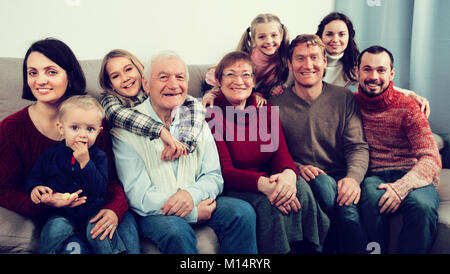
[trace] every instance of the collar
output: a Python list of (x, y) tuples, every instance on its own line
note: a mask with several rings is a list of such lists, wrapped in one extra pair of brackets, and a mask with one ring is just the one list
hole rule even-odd
[[(149, 115), (152, 119), (165, 125), (165, 123), (161, 120), (152, 107), (151, 103), (150, 102), (150, 98), (147, 98), (144, 102), (146, 105), (149, 111)], [(175, 125), (179, 123), (179, 113), (180, 105), (172, 110), (171, 114), (172, 120), (173, 118), (171, 125)]]
[(327, 53), (327, 67), (333, 67), (339, 64), (340, 59), (344, 56), (344, 53), (340, 53), (342, 54), (336, 56), (328, 55)]
[(393, 87), (393, 81), (391, 81), (387, 89), (382, 93), (378, 95), (373, 97), (369, 96), (362, 90), (360, 86), (358, 87), (358, 91), (356, 94), (357, 99), (361, 107), (367, 110), (383, 110), (387, 109), (396, 104), (397, 100), (398, 100), (398, 96), (396, 96), (395, 91)]

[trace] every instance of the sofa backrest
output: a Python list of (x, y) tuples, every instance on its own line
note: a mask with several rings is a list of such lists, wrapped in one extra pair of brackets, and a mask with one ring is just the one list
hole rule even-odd
[[(22, 90), (22, 72), (23, 58), (16, 58), (0, 57), (0, 120), (32, 103), (32, 102), (21, 98)], [(98, 83), (98, 76), (102, 60), (98, 59), (93, 60), (86, 60), (80, 61), (82, 68), (86, 78), (86, 92), (99, 100), (101, 97), (102, 90)], [(202, 86), (207, 70), (212, 65), (188, 65), (188, 67), (190, 78), (189, 82), (188, 93), (195, 97), (203, 97)]]

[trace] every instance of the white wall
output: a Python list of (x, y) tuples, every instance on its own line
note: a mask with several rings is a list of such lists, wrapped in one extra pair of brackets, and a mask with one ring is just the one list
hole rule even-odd
[(241, 35), (258, 13), (272, 13), (277, 15), (288, 28), (291, 40), (300, 33), (315, 33), (317, 26), (322, 18), (334, 9), (334, 0), (185, 0), (10, 0), (0, 0), (0, 57), (23, 57), (27, 49), (34, 41), (47, 37), (54, 37), (62, 40), (70, 46), (80, 60), (102, 58), (110, 50), (116, 48), (127, 49), (145, 61), (158, 51), (168, 49), (174, 50), (180, 54), (188, 64), (214, 64), (226, 53), (235, 49)]

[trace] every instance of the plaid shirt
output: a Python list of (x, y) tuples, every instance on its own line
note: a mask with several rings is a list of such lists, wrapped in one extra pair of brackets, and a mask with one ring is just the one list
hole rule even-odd
[[(109, 94), (107, 94), (102, 97), (101, 102), (106, 114), (107, 119), (115, 126), (124, 129), (141, 136), (148, 136), (151, 140), (159, 138), (161, 130), (165, 125), (131, 108), (128, 102), (116, 96)], [(179, 141), (185, 144), (190, 154), (195, 150), (197, 143), (196, 139), (201, 132), (203, 123), (205, 116), (205, 110), (200, 101), (190, 95), (187, 95), (186, 99), (180, 110), (180, 124)], [(147, 97), (146, 95), (139, 97), (134, 97), (130, 98), (135, 105), (142, 103)]]

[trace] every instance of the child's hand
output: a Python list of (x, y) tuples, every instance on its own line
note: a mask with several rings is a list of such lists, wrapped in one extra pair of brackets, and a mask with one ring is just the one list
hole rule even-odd
[(79, 142), (75, 142), (72, 147), (73, 153), (74, 158), (77, 160), (80, 165), (80, 168), (83, 169), (89, 161), (90, 157), (89, 156), (88, 146), (87, 143)]
[(215, 98), (216, 98), (220, 91), (220, 88), (218, 87), (213, 87), (211, 90), (207, 91), (205, 95), (203, 96), (202, 101), (202, 105), (206, 108), (209, 104), (211, 108), (212, 106), (213, 108)]
[(163, 141), (165, 146), (161, 154), (161, 160), (166, 161), (172, 161), (178, 158), (182, 156), (180, 155), (187, 155), (188, 153), (186, 146), (175, 138), (172, 135), (166, 128), (161, 129), (160, 137), (162, 141)]
[(272, 89), (271, 94), (272, 95), (276, 96), (279, 95), (283, 93), (285, 88), (287, 88), (283, 85), (278, 85), (276, 86)]
[(30, 196), (31, 196), (31, 200), (36, 204), (38, 204), (42, 202), (43, 197), (44, 195), (44, 198), (49, 195), (52, 195), (53, 192), (51, 188), (44, 186), (37, 186), (33, 188), (33, 189)]
[(257, 106), (258, 108), (263, 106), (267, 104), (267, 100), (263, 97), (261, 93), (257, 92), (254, 92), (254, 95), (256, 100)]

